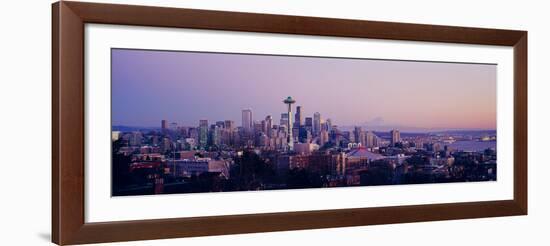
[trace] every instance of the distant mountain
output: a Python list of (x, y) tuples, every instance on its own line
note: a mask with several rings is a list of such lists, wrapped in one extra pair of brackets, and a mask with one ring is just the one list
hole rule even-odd
[(491, 133), (495, 133), (497, 130), (477, 129), (449, 128), (444, 129), (442, 128), (431, 128), (413, 127), (404, 125), (388, 123), (381, 117), (377, 117), (357, 125), (345, 125), (339, 126), (340, 129), (347, 130), (353, 130), (355, 126), (360, 126), (364, 130), (379, 132), (389, 132), (390, 130), (397, 129), (402, 133), (400, 134), (407, 133), (451, 133), (451, 132), (459, 134), (460, 133), (470, 133), (474, 132), (479, 134), (480, 131)]
[(416, 127), (412, 127), (401, 125), (396, 124), (386, 123), (382, 117), (377, 117), (368, 121), (351, 126), (352, 125), (346, 125), (338, 126), (342, 129), (347, 130), (353, 130), (355, 126), (363, 127), (363, 130), (382, 132), (389, 131), (393, 129), (398, 129), (402, 132), (415, 132), (420, 133), (431, 132), (431, 129)]
[[(438, 129), (415, 127), (411, 127), (399, 125), (383, 125), (375, 126), (362, 124), (360, 125), (356, 125), (362, 128), (362, 130), (378, 132), (388, 132), (394, 129), (400, 130), (401, 134), (406, 133), (424, 134), (431, 133), (435, 134), (438, 133), (452, 133), (456, 134), (473, 133), (479, 134), (482, 133), (491, 134), (495, 134), (497, 130), (483, 129), (461, 129), (463, 128), (455, 129)], [(351, 131), (357, 126), (339, 126), (339, 128), (345, 130)]]
[[(429, 133), (413, 132), (400, 132), (400, 136), (403, 138), (404, 137), (416, 137), (427, 136), (428, 134)], [(389, 131), (373, 131), (374, 134), (379, 137), (382, 138), (390, 139), (391, 137), (391, 133), (390, 135)]]

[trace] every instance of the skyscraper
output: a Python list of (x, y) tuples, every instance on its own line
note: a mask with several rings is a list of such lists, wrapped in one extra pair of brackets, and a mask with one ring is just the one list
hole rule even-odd
[(231, 130), (232, 131), (234, 129), (235, 125), (234, 121), (230, 120), (225, 120), (225, 127), (227, 130)]
[(305, 117), (305, 126), (311, 128), (313, 128), (313, 119), (310, 117)]
[(295, 119), (294, 127), (296, 128), (300, 128), (303, 124), (302, 117), (302, 108), (301, 106), (297, 106), (296, 108)]
[(344, 136), (348, 135), (347, 136), (347, 140), (348, 139), (350, 143), (356, 143), (355, 132), (356, 131), (347, 131), (343, 132)]
[(269, 116), (266, 116), (265, 120), (266, 134), (268, 137), (271, 137), (272, 133), (271, 135), (273, 123), (273, 119), (271, 115), (267, 115)]
[(221, 135), (222, 128), (217, 125), (211, 125), (210, 128), (208, 140), (209, 141), (208, 144), (210, 145), (219, 146), (221, 142)]
[(327, 130), (323, 129), (319, 134), (319, 145), (322, 146), (326, 144), (329, 140), (329, 135)]
[(252, 110), (250, 109), (246, 109), (242, 110), (242, 126), (245, 131), (250, 132), (252, 129), (253, 125), (252, 114)]
[(305, 120), (305, 125), (304, 125), (299, 128), (294, 128), (298, 130), (298, 134), (300, 142), (305, 143), (309, 141), (312, 136), (313, 121), (311, 117), (306, 117)]
[(329, 133), (332, 129), (332, 121), (331, 119), (327, 119), (325, 122), (326, 128), (328, 132), (329, 130)]
[(359, 143), (361, 142), (360, 135), (362, 131), (362, 128), (359, 126), (355, 126), (354, 130), (354, 134), (353, 135), (355, 139), (354, 138), (355, 143)]
[(288, 125), (289, 114), (287, 113), (281, 113), (281, 116), (279, 125), (282, 126), (287, 127)]
[(367, 144), (366, 135), (364, 131), (363, 131), (361, 127), (356, 126), (354, 132), (355, 130), (355, 141), (356, 143), (360, 143), (362, 146), (366, 146)]
[(318, 136), (321, 130), (321, 116), (319, 112), (315, 112), (314, 114), (313, 121), (313, 131), (315, 136)]
[(394, 129), (390, 131), (391, 139), (391, 145), (393, 146), (397, 143), (401, 142), (401, 139), (399, 130), (395, 129)]
[(234, 143), (234, 131), (235, 125), (234, 121), (230, 120), (225, 120), (225, 128), (222, 134), (223, 143), (227, 145), (233, 145)]
[(165, 133), (168, 128), (168, 124), (166, 120), (162, 120), (161, 123), (161, 129), (162, 133)]
[(288, 113), (287, 132), (287, 141), (288, 149), (289, 151), (293, 151), (294, 148), (293, 147), (294, 143), (292, 129), (292, 104), (296, 103), (294, 102), (296, 101), (289, 96), (283, 101), (283, 102), (288, 105)]
[(371, 131), (368, 131), (366, 134), (366, 147), (370, 148), (375, 147), (377, 147), (376, 135)]
[(200, 120), (199, 123), (199, 146), (205, 148), (208, 142), (208, 120)]
[(223, 121), (216, 121), (216, 124), (214, 124), (220, 128), (225, 128), (225, 122)]

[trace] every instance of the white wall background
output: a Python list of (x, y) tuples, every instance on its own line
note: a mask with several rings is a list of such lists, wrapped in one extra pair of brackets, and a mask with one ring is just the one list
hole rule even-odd
[[(548, 56), (550, 52), (550, 30), (545, 22), (550, 21), (545, 1), (434, 1), (421, 0), (349, 1), (281, 0), (273, 1), (259, 0), (207, 1), (195, 0), (181, 1), (173, 0), (155, 1), (149, 0), (115, 1), (94, 0), (98, 2), (106, 2), (267, 13), (375, 20), (529, 30), (529, 216), (358, 227), (194, 238), (118, 243), (113, 245), (287, 245), (295, 245), (299, 243), (322, 245), (393, 245), (407, 243), (411, 245), (536, 245), (548, 245), (550, 241), (547, 234), (550, 227), (550, 201), (548, 189), (550, 185), (550, 168), (545, 153), (549, 136), (550, 117), (548, 112), (550, 81)], [(2, 172), (0, 176), (0, 245), (48, 245), (50, 240), (50, 156), (51, 147), (50, 118), (51, 80), (50, 1), (39, 0), (25, 1), (7, 1), (2, 4), (0, 50), (0, 147)]]

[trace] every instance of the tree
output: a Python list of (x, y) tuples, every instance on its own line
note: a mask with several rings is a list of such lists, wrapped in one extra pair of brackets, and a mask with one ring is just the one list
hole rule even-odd
[(361, 185), (385, 185), (392, 184), (393, 179), (394, 175), (394, 170), (392, 165), (386, 161), (382, 160), (374, 161), (369, 165), (368, 170), (360, 172), (360, 179)]
[(272, 165), (268, 163), (255, 153), (251, 151), (245, 151), (241, 157), (236, 159), (236, 163), (230, 171), (230, 176), (234, 181), (233, 185), (236, 185), (238, 190), (255, 190), (260, 188), (264, 183), (273, 181), (276, 177), (275, 170)]
[(322, 179), (320, 174), (315, 172), (309, 171), (306, 169), (299, 168), (295, 168), (288, 171), (286, 183), (288, 188), (292, 189), (305, 188), (318, 188), (322, 187), (323, 183), (324, 183)]
[(132, 183), (132, 177), (130, 173), (130, 169), (131, 157), (120, 153), (118, 153), (120, 148), (123, 144), (122, 140), (113, 141), (112, 148), (112, 190), (113, 194), (116, 194), (118, 190)]
[(405, 161), (409, 164), (413, 166), (418, 166), (425, 165), (430, 162), (429, 161), (428, 158), (424, 156), (415, 155), (410, 157)]

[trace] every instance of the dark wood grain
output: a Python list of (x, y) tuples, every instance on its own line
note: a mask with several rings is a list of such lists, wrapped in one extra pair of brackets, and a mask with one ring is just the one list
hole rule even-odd
[[(155, 7), (69, 2), (53, 3), (52, 18), (52, 240), (59, 245), (119, 241), (244, 233), (367, 225), (518, 215), (527, 214), (527, 32), (521, 31), (411, 24), (309, 17), (226, 12)], [(514, 49), (514, 200), (442, 204), (331, 210), (167, 219), (96, 223), (85, 223), (84, 216), (84, 23), (95, 23), (237, 31), (364, 38), (512, 46)]]
[(51, 171), (52, 201), (51, 211), (52, 215), (51, 223), (52, 233), (52, 241), (59, 242), (59, 209), (60, 205), (59, 198), (59, 187), (60, 189), (59, 175), (58, 171), (60, 167), (59, 156), (59, 83), (59, 47), (60, 49), (59, 40), (59, 3), (55, 3), (52, 7), (52, 54), (52, 102), (51, 100), (52, 108), (52, 121), (51, 128), (52, 134), (52, 173)]
[(84, 224), (84, 68), (84, 55), (83, 51), (84, 35), (83, 20), (63, 3), (54, 5), (55, 22), (54, 27), (57, 43), (52, 56), (54, 61), (53, 68), (55, 76), (53, 83), (53, 109), (52, 121), (54, 145), (52, 154), (53, 158), (52, 182), (54, 183), (52, 193), (56, 201), (52, 205), (54, 226), (52, 234), (59, 244), (65, 244), (73, 241)]
[(399, 223), (439, 220), (464, 219), (471, 218), (521, 215), (522, 211), (514, 201), (493, 201), (491, 202), (484, 202), (424, 205), (410, 206), (364, 208), (282, 213), (203, 217), (180, 219), (165, 219), (121, 222), (95, 223), (86, 224), (80, 232), (81, 233), (74, 243), (81, 243), (154, 239), (229, 234), (307, 229)]
[(528, 105), (527, 92), (528, 88), (527, 83), (527, 32), (518, 40), (514, 46), (514, 199), (524, 212), (527, 214), (528, 206), (528, 170), (527, 165), (528, 161), (527, 157), (528, 145)]
[(131, 25), (205, 29), (293, 34), (333, 36), (401, 40), (463, 43), (513, 46), (522, 35), (522, 31), (429, 25), (342, 19), (295, 16), (216, 11), (171, 8), (161, 7), (136, 6), (109, 4), (88, 4), (72, 2), (65, 2), (71, 9), (79, 14), (85, 22), (97, 23)]

